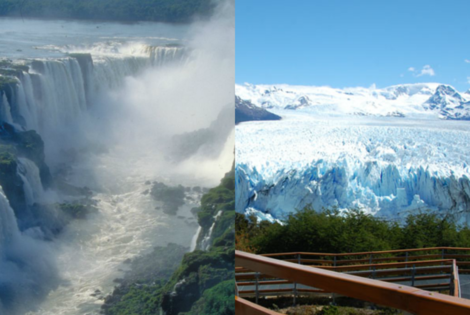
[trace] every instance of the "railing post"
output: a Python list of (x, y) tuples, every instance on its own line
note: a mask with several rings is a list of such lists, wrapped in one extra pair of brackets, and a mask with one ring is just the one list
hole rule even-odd
[(373, 268), (372, 279), (375, 279), (376, 277), (376, 267), (374, 266)]
[(453, 296), (455, 295), (454, 284), (455, 280), (454, 273), (455, 272), (454, 267), (454, 263), (452, 263), (451, 266), (451, 270), (450, 285), (449, 291), (451, 296)]
[[(372, 265), (373, 255), (374, 254), (370, 254), (369, 264)], [(368, 268), (371, 269), (371, 267)]]
[[(406, 252), (405, 253), (405, 262), (407, 263), (408, 261), (409, 255), (408, 251)], [(405, 268), (407, 268), (407, 265), (406, 263)]]
[(259, 296), (259, 272), (256, 272), (255, 275), (255, 300), (256, 304), (258, 304)]
[(415, 280), (416, 268), (414, 264), (413, 265), (412, 273), (411, 286), (414, 287), (415, 285)]
[(335, 268), (337, 264), (337, 257), (335, 254), (334, 259), (334, 264), (333, 264)]
[(298, 283), (294, 282), (294, 286), (293, 291), (294, 295), (293, 296), (293, 306), (296, 306), (297, 290), (297, 284)]
[(301, 253), (297, 254), (298, 264), (301, 264), (301, 254), (299, 254)]

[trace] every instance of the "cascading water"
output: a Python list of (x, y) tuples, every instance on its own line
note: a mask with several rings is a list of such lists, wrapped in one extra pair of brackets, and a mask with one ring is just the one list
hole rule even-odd
[(1, 187), (0, 188), (0, 296), (0, 314), (11, 314), (22, 313), (29, 308), (27, 301), (32, 304), (36, 303), (42, 300), (51, 289), (55, 288), (58, 282), (56, 267), (49, 248), (43, 241), (38, 240), (20, 232), (14, 213)]
[[(192, 82), (203, 82), (185, 71), (185, 66), (205, 74), (214, 71), (226, 74), (222, 69), (234, 61), (216, 63), (217, 59), (211, 58), (212, 69), (198, 60), (199, 53), (174, 43), (179, 42), (186, 43), (187, 27), (177, 26), (172, 27), (149, 24), (129, 26), (133, 31), (123, 37), (117, 37), (114, 31), (123, 29), (122, 25), (107, 24), (99, 29), (87, 23), (75, 25), (78, 29), (72, 43), (64, 34), (59, 23), (52, 21), (39, 22), (38, 31), (51, 30), (52, 38), (42, 35), (40, 43), (26, 33), (19, 35), (35, 43), (37, 49), (32, 50), (29, 46), (22, 47), (23, 53), (33, 59), (26, 59), (12, 54), (12, 68), (18, 65), (29, 67), (15, 75), (17, 82), (0, 87), (0, 120), (10, 123), (20, 130), (36, 130), (44, 140), (46, 159), (53, 174), (59, 174), (69, 185), (90, 187), (97, 212), (82, 220), (72, 220), (51, 243), (33, 239), (41, 236), (34, 228), (27, 230), (22, 238), (35, 243), (57, 263), (58, 273), (53, 265), (48, 272), (40, 270), (37, 276), (48, 275), (41, 292), (49, 294), (31, 300), (24, 294), (25, 308), (35, 315), (62, 314), (98, 314), (104, 295), (109, 294), (115, 284), (113, 280), (122, 275), (123, 262), (149, 251), (155, 246), (164, 246), (170, 242), (189, 246), (197, 228), (187, 222), (194, 219), (191, 210), (197, 203), (189, 203), (179, 208), (177, 216), (170, 216), (156, 209), (156, 202), (148, 193), (151, 188), (148, 183), (156, 180), (191, 186), (215, 186), (233, 162), (233, 138), (229, 139), (223, 153), (217, 161), (200, 155), (181, 164), (178, 169), (165, 159), (165, 139), (171, 139), (171, 134), (154, 132), (155, 120), (141, 120), (153, 114), (158, 105), (172, 109), (177, 89), (162, 89), (162, 94), (171, 93), (158, 104), (152, 104), (152, 98), (144, 98), (149, 92), (134, 91), (128, 81), (141, 85), (163, 71), (173, 80), (168, 82), (175, 86), (180, 78), (190, 78)], [(44, 194), (37, 164), (20, 156), (17, 173), (23, 182), (26, 204), (31, 205), (43, 199)], [(195, 128), (207, 128), (223, 106), (233, 100), (233, 93), (226, 93), (226, 100), (218, 101), (194, 100), (185, 107), (198, 108), (198, 103), (211, 105), (214, 112), (204, 112), (207, 121), (203, 124), (191, 124)], [(193, 174), (194, 164), (215, 172), (204, 179)], [(213, 75), (206, 84), (206, 89), (224, 90), (217, 87), (223, 80)], [(171, 38), (154, 36), (162, 26), (165, 32), (175, 32)], [(123, 97), (135, 93), (140, 99), (131, 102)], [(77, 197), (63, 196), (59, 190), (57, 202)], [(16, 310), (6, 305), (9, 312), (23, 314), (24, 310)], [(140, 32), (146, 34), (136, 42), (133, 37)], [(20, 20), (12, 32), (23, 29)], [(0, 21), (1, 30), (11, 26)], [(150, 85), (151, 93), (160, 86)], [(233, 81), (229, 78), (227, 82), (233, 90)], [(211, 165), (220, 165), (216, 172)], [(176, 120), (173, 125), (185, 125)], [(43, 43), (46, 37), (52, 44)], [(63, 282), (56, 282), (58, 274)], [(12, 242), (10, 248), (17, 248)], [(14, 224), (9, 220), (7, 226)]]
[(32, 205), (36, 202), (42, 202), (44, 195), (44, 191), (41, 180), (40, 176), (40, 172), (38, 168), (35, 163), (28, 159), (24, 158), (18, 158), (18, 174), (23, 181), (23, 187), (25, 194), (26, 201), (27, 205)]
[(207, 250), (210, 248), (212, 233), (219, 217), (221, 216), (222, 212), (221, 210), (213, 217), (214, 221), (211, 226), (206, 236), (205, 235), (201, 242), (201, 246), (200, 246), (202, 250)]

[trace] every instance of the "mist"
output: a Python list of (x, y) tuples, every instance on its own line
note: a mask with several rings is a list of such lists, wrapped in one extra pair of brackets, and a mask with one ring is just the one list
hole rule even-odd
[[(185, 37), (180, 44), (184, 47), (186, 56), (183, 61), (170, 62), (160, 66), (147, 68), (137, 76), (126, 77), (123, 86), (118, 89), (102, 91), (95, 97), (93, 105), (85, 117), (81, 117), (79, 125), (68, 124), (66, 131), (54, 133), (48, 147), (50, 163), (56, 165), (63, 163), (64, 156), (71, 156), (83, 165), (83, 161), (89, 159), (88, 166), (95, 171), (86, 174), (94, 180), (97, 188), (103, 185), (102, 161), (98, 162), (104, 151), (115, 163), (124, 162), (125, 167), (121, 167), (115, 174), (123, 177), (132, 165), (133, 171), (161, 177), (177, 177), (179, 181), (184, 178), (193, 184), (196, 180), (205, 185), (215, 186), (230, 168), (233, 161), (234, 135), (234, 51), (234, 1), (225, 1), (220, 3), (213, 18), (208, 21), (195, 21), (188, 29)], [(186, 137), (194, 139), (195, 133), (203, 130), (207, 132), (199, 132), (197, 143), (191, 142), (192, 149), (186, 152), (187, 141), (181, 140)], [(85, 178), (76, 183), (91, 186), (90, 178)], [(90, 153), (102, 153), (99, 157)]]
[[(149, 182), (157, 180), (173, 185), (214, 187), (231, 167), (234, 159), (234, 1), (223, 1), (218, 6), (211, 20), (199, 20), (188, 26), (185, 35), (178, 41), (185, 54), (183, 59), (142, 69), (134, 75), (126, 75), (122, 84), (116, 88), (103, 88), (100, 81), (95, 84), (100, 87), (87, 106), (73, 99), (67, 89), (53, 88), (66, 80), (47, 78), (48, 93), (57, 93), (57, 98), (50, 98), (57, 107), (53, 111), (60, 119), (52, 125), (40, 126), (38, 130), (44, 141), (47, 163), (55, 177), (77, 187), (89, 187), (93, 192), (98, 211), (82, 220), (71, 221), (59, 234), (46, 239), (40, 227), (20, 231), (12, 210), (4, 195), (0, 205), (0, 314), (54, 314), (67, 313), (86, 314), (93, 313), (102, 301), (91, 295), (97, 290), (108, 294), (114, 285), (113, 280), (120, 275), (123, 262), (146, 252), (155, 246), (163, 246), (170, 242), (189, 246), (197, 227), (189, 227), (183, 220), (160, 213), (148, 196)], [(52, 185), (41, 202), (54, 203), (72, 199)], [(54, 57), (62, 47), (72, 47), (59, 38), (53, 51)], [(190, 217), (192, 205), (186, 205), (178, 213)], [(41, 113), (32, 112), (30, 121), (40, 121)], [(67, 79), (63, 65), (58, 62), (56, 66)], [(24, 90), (29, 93), (36, 91), (24, 85)], [(176, 35), (181, 33), (181, 26), (176, 26)], [(31, 107), (26, 94), (24, 103)], [(52, 214), (44, 220), (54, 219)], [(103, 29), (110, 26), (99, 24)], [(143, 45), (136, 40), (136, 45)]]

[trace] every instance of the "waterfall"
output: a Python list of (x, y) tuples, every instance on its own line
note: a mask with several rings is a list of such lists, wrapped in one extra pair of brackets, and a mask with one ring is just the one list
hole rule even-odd
[(5, 94), (4, 93), (0, 94), (0, 119), (10, 124), (13, 124), (13, 119), (11, 113), (11, 108), (7, 98)]
[(126, 77), (135, 76), (150, 67), (157, 67), (174, 62), (186, 61), (188, 57), (187, 49), (178, 47), (144, 46), (143, 53), (136, 56), (113, 57), (93, 57), (88, 53), (72, 54), (66, 58), (42, 60), (38, 59), (26, 62), (30, 68), (29, 72), (24, 71), (19, 75), (17, 84), (12, 84), (11, 93), (0, 93), (0, 118), (5, 122), (21, 126), (26, 130), (36, 130), (41, 136), (57, 133), (57, 130), (65, 130), (70, 129), (70, 124), (77, 123), (91, 105), (93, 97), (101, 91), (118, 88), (122, 86)]
[(0, 260), (4, 257), (5, 247), (12, 243), (12, 241), (20, 235), (17, 223), (16, 218), (12, 209), (9, 204), (8, 200), (5, 195), (1, 186), (0, 187)]
[(197, 231), (195, 235), (194, 235), (192, 239), (190, 248), (190, 252), (192, 252), (196, 249), (197, 245), (197, 240), (201, 232), (202, 228), (203, 227), (199, 226)]
[(0, 188), (0, 271), (0, 314), (23, 314), (40, 301), (53, 289), (57, 287), (59, 280), (57, 271), (50, 245), (46, 242), (34, 238), (26, 234), (22, 234), (19, 229), (15, 215), (1, 187)]
[(44, 191), (41, 180), (40, 176), (40, 172), (38, 168), (35, 163), (28, 159), (24, 158), (18, 158), (18, 174), (23, 181), (23, 187), (27, 204), (31, 205), (38, 201), (42, 200), (44, 195)]
[(187, 54), (187, 50), (185, 48), (175, 47), (147, 46), (145, 52), (149, 54), (150, 61), (153, 66), (161, 66), (167, 64), (171, 62), (179, 62), (184, 61)]
[(210, 247), (210, 242), (212, 235), (212, 233), (218, 218), (221, 216), (222, 212), (222, 210), (219, 210), (217, 214), (213, 217), (214, 219), (214, 221), (211, 226), (208, 233), (203, 239), (201, 242), (201, 249), (206, 250), (208, 250)]

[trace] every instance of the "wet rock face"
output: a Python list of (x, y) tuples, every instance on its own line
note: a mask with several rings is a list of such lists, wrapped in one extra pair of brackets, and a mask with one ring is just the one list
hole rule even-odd
[(49, 187), (52, 183), (52, 178), (48, 167), (45, 162), (44, 149), (44, 144), (40, 136), (34, 131), (18, 131), (11, 125), (4, 123), (0, 125), (0, 186), (2, 187), (9, 202), (14, 211), (21, 229), (28, 228), (37, 223), (44, 211), (39, 212), (35, 212), (33, 208), (27, 205), (24, 187), (25, 183), (19, 173), (19, 159), (25, 158), (33, 162), (37, 167), (39, 171), (40, 181), (43, 187)]
[(163, 211), (167, 214), (176, 215), (178, 208), (185, 204), (185, 189), (182, 185), (174, 186), (167, 186), (166, 184), (159, 182), (155, 182), (151, 190), (151, 195), (155, 200), (163, 202), (163, 206), (162, 207)]

